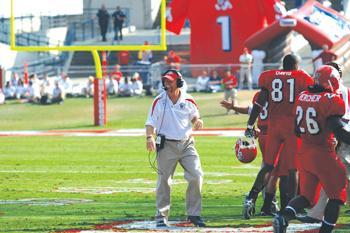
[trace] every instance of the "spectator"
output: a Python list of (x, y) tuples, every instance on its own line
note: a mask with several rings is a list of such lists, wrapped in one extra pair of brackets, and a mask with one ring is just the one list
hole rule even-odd
[(107, 83), (106, 82), (107, 93), (110, 95), (117, 95), (118, 93), (119, 84), (118, 84), (117, 80), (112, 78), (112, 76), (110, 76)]
[(214, 93), (222, 90), (221, 86), (222, 82), (222, 78), (218, 75), (218, 73), (215, 69), (212, 73), (212, 75), (209, 80), (209, 90)]
[(64, 90), (65, 95), (67, 95), (72, 96), (73, 92), (73, 85), (71, 80), (67, 74), (63, 73), (61, 75), (61, 79), (59, 80), (59, 84), (62, 88), (63, 92)]
[(83, 95), (87, 98), (92, 97), (94, 94), (94, 78), (93, 76), (89, 76), (86, 86), (82, 88), (82, 95)]
[(209, 81), (210, 79), (208, 75), (207, 71), (203, 70), (202, 73), (202, 75), (197, 77), (196, 86), (196, 91), (199, 92), (208, 92), (209, 90)]
[[(337, 59), (337, 55), (333, 52), (329, 50), (329, 48), (327, 44), (325, 44), (322, 46), (323, 50), (319, 55), (312, 59), (312, 62), (316, 63), (319, 58), (321, 60), (321, 64), (318, 65), (324, 65)], [(317, 66), (314, 68), (316, 69), (319, 67)]]
[(18, 85), (16, 86), (15, 93), (17, 99), (22, 99), (26, 97), (26, 93), (27, 89), (24, 85), (24, 83), (22, 79), (19, 79), (18, 81)]
[(36, 85), (37, 87), (38, 88), (39, 88), (39, 84), (38, 79), (36, 74), (31, 74), (29, 77), (29, 81), (33, 82), (32, 83), (32, 85)]
[(18, 79), (18, 74), (14, 72), (13, 71), (10, 82), (10, 86), (15, 87), (17, 86), (18, 81), (19, 77)]
[(248, 88), (250, 91), (252, 88), (252, 76), (251, 72), (253, 57), (249, 52), (247, 48), (245, 48), (243, 49), (243, 53), (239, 58), (239, 60), (241, 64), (240, 69), (240, 75), (239, 79), (240, 83), (239, 88), (242, 89), (243, 89), (243, 85), (245, 77), (247, 78), (247, 82)]
[(170, 50), (167, 57), (166, 55), (164, 58), (165, 63), (167, 64), (170, 69), (179, 69), (180, 67), (181, 58), (176, 54), (174, 50)]
[(258, 87), (258, 79), (260, 75), (263, 71), (264, 70), (264, 66), (263, 61), (266, 56), (266, 52), (262, 50), (253, 50), (252, 53), (253, 58), (252, 71), (252, 80), (253, 86)]
[[(233, 75), (232, 74), (230, 70), (228, 70), (227, 72), (226, 70), (225, 76), (223, 80), (224, 92), (224, 100), (228, 101), (231, 97), (231, 101), (234, 103), (235, 107), (238, 103), (237, 102), (237, 84), (238, 86), (237, 78)], [(230, 110), (228, 108), (226, 114), (228, 114)], [(235, 112), (235, 114), (238, 114), (238, 112)]]
[(108, 13), (104, 4), (102, 4), (100, 9), (99, 9), (97, 14), (98, 20), (99, 25), (102, 38), (102, 41), (107, 41), (106, 36), (107, 31), (109, 22), (109, 13)]
[(65, 93), (63, 88), (61, 88), (58, 81), (55, 81), (55, 86), (52, 91), (52, 97), (51, 102), (54, 103), (62, 104), (64, 101), (65, 97)]
[(125, 77), (124, 80), (124, 82), (120, 85), (119, 90), (119, 96), (124, 97), (130, 97), (132, 93), (131, 88), (131, 83), (129, 81), (128, 77)]
[(5, 87), (3, 91), (2, 92), (4, 95), (6, 99), (14, 99), (16, 95), (16, 88), (13, 86), (12, 86), (10, 81), (7, 81), (5, 85)]
[(139, 62), (141, 62), (145, 64), (150, 64), (153, 57), (152, 51), (148, 49), (149, 42), (147, 41), (144, 42), (144, 46), (138, 53), (138, 58)]
[(28, 102), (35, 103), (39, 103), (41, 98), (40, 90), (39, 86), (34, 83), (33, 80), (30, 79), (28, 89), (27, 87), (26, 97), (28, 101)]
[[(117, 5), (116, 10), (112, 15), (112, 17), (114, 25), (114, 30), (115, 34), (114, 39), (115, 40), (119, 41), (120, 40), (118, 39), (123, 40), (123, 38), (122, 31), (124, 22), (126, 17), (122, 10), (121, 10), (119, 6), (118, 7)], [(120, 35), (119, 39), (118, 37), (118, 32)]]
[(117, 57), (118, 61), (119, 64), (125, 66), (123, 65), (128, 65), (129, 63), (130, 57), (130, 53), (127, 51), (119, 51), (121, 52), (117, 53)]
[(52, 88), (49, 80), (47, 76), (48, 75), (45, 75), (43, 80), (40, 86), (40, 92), (41, 96), (40, 101), (41, 104), (48, 104), (50, 97), (51, 99), (52, 92)]
[(140, 77), (139, 73), (136, 72), (131, 79), (131, 94), (134, 96), (138, 96), (142, 95), (143, 89), (143, 84), (140, 78)]
[(118, 65), (115, 65), (114, 70), (110, 75), (110, 77), (118, 82), (119, 85), (120, 83), (120, 82), (123, 76), (123, 74), (120, 70), (120, 65), (116, 64)]

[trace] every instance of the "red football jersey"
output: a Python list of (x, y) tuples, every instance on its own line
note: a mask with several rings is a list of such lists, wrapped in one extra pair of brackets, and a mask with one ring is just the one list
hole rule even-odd
[(187, 0), (172, 0), (167, 11), (167, 29), (175, 33), (179, 34), (187, 17), (189, 19), (191, 27), (191, 62), (197, 64), (209, 64), (211, 63), (218, 64), (239, 63), (239, 55), (242, 55), (245, 40), (250, 36), (261, 29), (267, 24), (274, 22), (276, 13), (274, 6), (280, 0)]
[[(268, 126), (268, 101), (267, 101), (259, 114), (257, 123), (257, 127), (261, 130), (266, 130)], [(256, 93), (255, 92), (252, 103), (254, 104), (256, 101), (259, 95), (260, 91)]]
[(294, 70), (290, 71), (278, 70), (270, 70), (262, 73), (259, 78), (259, 87), (269, 90), (269, 115), (270, 119), (281, 116), (293, 117), (293, 109), (296, 98), (302, 91), (307, 90), (308, 86), (313, 84), (313, 80), (312, 77), (302, 70)]
[(333, 115), (337, 115), (341, 116), (345, 114), (345, 104), (342, 98), (335, 94), (323, 92), (321, 93), (312, 93), (308, 91), (303, 91), (298, 97), (295, 106), (295, 111), (294, 115), (296, 119), (297, 124), (301, 133), (301, 138), (303, 143), (323, 145), (328, 147), (334, 148), (334, 136), (332, 132), (326, 127), (327, 118)]
[(238, 84), (238, 81), (236, 76), (232, 75), (231, 76), (225, 77), (223, 78), (222, 82), (224, 86), (224, 88), (229, 89), (236, 88)]

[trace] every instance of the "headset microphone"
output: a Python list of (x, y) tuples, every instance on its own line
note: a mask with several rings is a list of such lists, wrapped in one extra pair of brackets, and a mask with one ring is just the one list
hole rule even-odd
[(165, 85), (163, 88), (166, 92), (168, 89)]

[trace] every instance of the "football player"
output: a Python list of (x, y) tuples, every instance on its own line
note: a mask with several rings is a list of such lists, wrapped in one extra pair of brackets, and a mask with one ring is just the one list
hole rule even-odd
[[(326, 194), (323, 189), (320, 192), (320, 196), (318, 199), (317, 203), (313, 208), (308, 211), (307, 215), (297, 216), (298, 220), (305, 223), (314, 223), (321, 222), (323, 218), (324, 210), (327, 204), (328, 198)], [(344, 85), (345, 84), (340, 83), (340, 89), (339, 87), (340, 94), (345, 104), (346, 108), (346, 114), (341, 118), (345, 123), (349, 124), (350, 116), (350, 89)], [(348, 161), (350, 150), (348, 145), (344, 143), (339, 142), (337, 146), (337, 153), (340, 157), (347, 169), (347, 175), (349, 176), (350, 172), (350, 164)], [(342, 71), (338, 64), (334, 62), (330, 62), (325, 65), (329, 65), (337, 69), (341, 79), (342, 77)], [(350, 200), (350, 188), (348, 185), (347, 192), (347, 199), (348, 205)], [(348, 179), (349, 182), (349, 177)]]
[[(276, 174), (272, 175), (265, 189), (264, 202), (263, 206), (261, 210), (261, 215), (265, 216), (266, 214), (271, 216), (275, 214), (276, 210), (278, 210), (277, 203), (275, 199), (276, 184), (279, 176), (276, 171)], [(264, 166), (265, 157), (265, 153), (268, 122), (268, 103), (267, 101), (259, 114), (257, 123), (258, 133), (257, 133), (259, 145), (262, 155), (262, 166)], [(233, 110), (239, 113), (246, 114), (250, 114), (253, 106), (241, 106), (235, 105), (233, 101), (230, 102), (226, 100), (220, 102), (221, 106), (225, 108), (229, 111), (229, 110)], [(282, 177), (280, 181), (280, 185), (281, 207), (286, 206), (286, 199), (284, 194), (286, 189), (286, 178)], [(252, 104), (256, 101), (258, 96), (260, 92), (256, 92), (253, 98)], [(249, 218), (252, 213), (244, 217)], [(252, 208), (252, 212), (255, 212), (255, 208), (256, 207)]]
[(332, 232), (338, 218), (341, 204), (342, 206), (346, 199), (346, 188), (347, 184), (345, 167), (337, 156), (335, 149), (335, 140), (334, 135), (345, 143), (350, 144), (350, 132), (347, 132), (341, 117), (345, 114), (345, 104), (342, 98), (336, 94), (339, 88), (340, 76), (338, 71), (331, 66), (325, 65), (316, 70), (314, 77), (314, 85), (297, 97), (294, 114), (295, 118), (295, 133), (300, 137), (302, 142), (300, 148), (299, 158), (300, 166), (300, 195), (291, 200), (285, 210), (275, 217), (273, 221), (274, 232), (285, 232), (289, 221), (295, 218), (297, 213), (299, 213), (305, 208), (313, 205), (319, 186), (321, 185), (329, 198), (324, 213), (324, 218), (319, 232), (324, 233)]
[(266, 150), (266, 157), (264, 166), (261, 168), (249, 193), (245, 200), (243, 213), (243, 217), (246, 218), (254, 207), (258, 194), (266, 184), (274, 168), (279, 162), (284, 163), (288, 171), (288, 183), (287, 188), (288, 200), (296, 195), (297, 189), (296, 155), (298, 144), (297, 138), (294, 134), (294, 124), (293, 109), (296, 96), (313, 83), (312, 77), (302, 70), (298, 69), (299, 60), (295, 55), (289, 54), (283, 58), (283, 70), (271, 70), (263, 72), (259, 78), (259, 84), (261, 90), (257, 100), (254, 104), (250, 115), (245, 133), (247, 137), (254, 137), (254, 130), (253, 126), (261, 110), (268, 100), (269, 106), (268, 111), (269, 115)]

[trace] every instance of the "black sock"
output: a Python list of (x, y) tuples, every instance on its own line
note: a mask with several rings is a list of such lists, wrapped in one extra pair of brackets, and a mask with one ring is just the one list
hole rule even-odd
[(320, 230), (321, 233), (325, 233), (332, 232), (333, 229), (336, 223), (339, 216), (340, 208), (343, 203), (341, 200), (334, 199), (330, 199), (327, 203), (324, 213), (324, 219), (322, 223)]
[(266, 191), (264, 201), (262, 208), (262, 210), (268, 211), (266, 210), (271, 210), (272, 200), (273, 200), (275, 195), (271, 193), (267, 193)]
[(280, 193), (281, 211), (284, 210), (288, 203), (287, 192), (287, 187), (288, 177), (286, 176), (281, 176), (280, 178), (279, 187)]
[(249, 199), (253, 199), (255, 202), (258, 196), (259, 192), (260, 191), (258, 191), (253, 187), (249, 193), (248, 196)]
[(320, 227), (319, 233), (331, 233), (334, 228), (334, 226), (332, 225), (330, 225), (324, 222), (322, 222), (321, 229)]
[(290, 170), (289, 172), (287, 188), (287, 192), (288, 196), (287, 195), (288, 201), (289, 201), (295, 197), (297, 195), (298, 185), (297, 173), (296, 170)]
[[(300, 213), (306, 208), (310, 206), (310, 202), (303, 196), (297, 196), (290, 201), (289, 200), (288, 207), (287, 205), (286, 210), (289, 209), (289, 210), (293, 209), (293, 211), (295, 211), (294, 215)], [(289, 207), (291, 208), (288, 208)]]
[(283, 215), (287, 221), (289, 221), (296, 218), (296, 214), (294, 208), (293, 208), (289, 206), (287, 206), (282, 213), (283, 213)]

